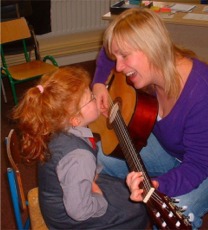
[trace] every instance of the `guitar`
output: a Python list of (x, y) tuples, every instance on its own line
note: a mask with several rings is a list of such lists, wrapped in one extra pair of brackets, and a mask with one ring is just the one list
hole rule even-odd
[[(146, 141), (150, 133), (155, 122), (156, 117), (158, 109), (158, 106), (156, 98), (141, 91), (137, 91), (130, 85), (126, 83), (126, 77), (122, 73), (112, 72), (107, 81), (106, 86), (108, 89), (111, 100), (116, 101), (119, 105), (123, 118), (128, 126), (130, 132), (130, 136), (138, 152), (146, 145)], [(118, 140), (114, 131), (110, 124), (108, 119), (102, 115), (96, 120), (96, 121), (89, 125), (90, 128), (94, 134), (99, 134), (101, 140), (102, 150), (105, 155), (109, 155), (120, 158), (125, 159), (120, 148)]]
[[(108, 121), (108, 127), (111, 126), (117, 138), (122, 151), (124, 156), (131, 171), (138, 171), (143, 172), (144, 180), (142, 186), (144, 190), (143, 197), (143, 201), (146, 205), (151, 218), (156, 225), (162, 230), (175, 229), (191, 230), (192, 229), (191, 225), (186, 217), (181, 213), (182, 209), (178, 207), (174, 204), (174, 200), (156, 190), (153, 186), (151, 180), (146, 171), (145, 167), (139, 154), (137, 154), (138, 150), (133, 143), (125, 121), (121, 113), (120, 104), (121, 106), (121, 101), (116, 99), (109, 104), (111, 104), (110, 109)], [(149, 121), (153, 121), (152, 126), (155, 120), (155, 115), (149, 115), (149, 113), (147, 117)], [(152, 125), (148, 125), (147, 129), (151, 132)], [(145, 132), (145, 137), (148, 137), (150, 135)], [(120, 82), (120, 75), (119, 78), (119, 86), (121, 85)], [(144, 123), (141, 119), (139, 123)], [(114, 74), (113, 80), (116, 78)], [(141, 146), (139, 143), (139, 149)], [(112, 79), (110, 83), (112, 84)], [(146, 113), (143, 111), (144, 115)], [(101, 141), (103, 140), (101, 137)]]

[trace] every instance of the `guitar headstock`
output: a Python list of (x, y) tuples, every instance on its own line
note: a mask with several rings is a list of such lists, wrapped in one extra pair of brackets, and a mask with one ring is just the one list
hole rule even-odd
[(155, 190), (149, 199), (146, 204), (147, 204), (148, 210), (151, 217), (154, 221), (157, 226), (161, 229), (180, 229), (187, 230), (192, 229), (192, 227), (187, 217), (182, 214), (181, 209), (173, 203), (173, 200), (161, 193), (156, 190)]

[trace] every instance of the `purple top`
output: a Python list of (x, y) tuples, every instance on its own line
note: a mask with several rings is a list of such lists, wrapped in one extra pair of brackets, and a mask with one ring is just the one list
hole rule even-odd
[(115, 62), (108, 58), (103, 47), (102, 47), (97, 58), (96, 63), (96, 68), (94, 76), (92, 83), (93, 86), (96, 83), (105, 83), (105, 82), (110, 74), (111, 70), (115, 67)]
[[(194, 58), (193, 63), (193, 67), (182, 92), (177, 102), (169, 114), (161, 120), (156, 122), (153, 131), (154, 134), (160, 143), (168, 153), (182, 161), (180, 166), (157, 178), (160, 185), (158, 190), (170, 196), (176, 196), (187, 193), (199, 186), (202, 181), (208, 177), (208, 65)], [(94, 78), (93, 83), (104, 83), (110, 71), (115, 64), (112, 60), (109, 66), (109, 58), (106, 62), (106, 54), (102, 50), (99, 57), (100, 57), (97, 61), (97, 69)], [(101, 69), (105, 66), (104, 70)]]

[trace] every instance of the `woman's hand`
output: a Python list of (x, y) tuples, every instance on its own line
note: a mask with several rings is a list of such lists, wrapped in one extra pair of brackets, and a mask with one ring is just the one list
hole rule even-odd
[(109, 96), (108, 91), (105, 86), (104, 84), (100, 83), (96, 83), (95, 85), (94, 83), (93, 89), (93, 93), (96, 97), (96, 99), (97, 105), (101, 113), (106, 117), (108, 117), (109, 103)]

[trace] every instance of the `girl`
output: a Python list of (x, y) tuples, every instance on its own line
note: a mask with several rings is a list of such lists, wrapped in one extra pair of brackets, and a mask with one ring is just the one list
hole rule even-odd
[(104, 175), (100, 175), (101, 167), (96, 162), (97, 149), (95, 144), (90, 143), (93, 135), (87, 125), (98, 118), (99, 112), (96, 103), (96, 99), (89, 88), (90, 78), (88, 73), (83, 69), (76, 67), (67, 67), (59, 69), (55, 72), (43, 76), (38, 85), (28, 90), (22, 100), (14, 111), (14, 117), (18, 122), (22, 138), (22, 150), (24, 159), (29, 162), (34, 161), (39, 161), (38, 174), (40, 207), (46, 223), (49, 229), (145, 229), (147, 222), (147, 216), (146, 211), (142, 204), (134, 203), (129, 200), (129, 192), (123, 180)]

